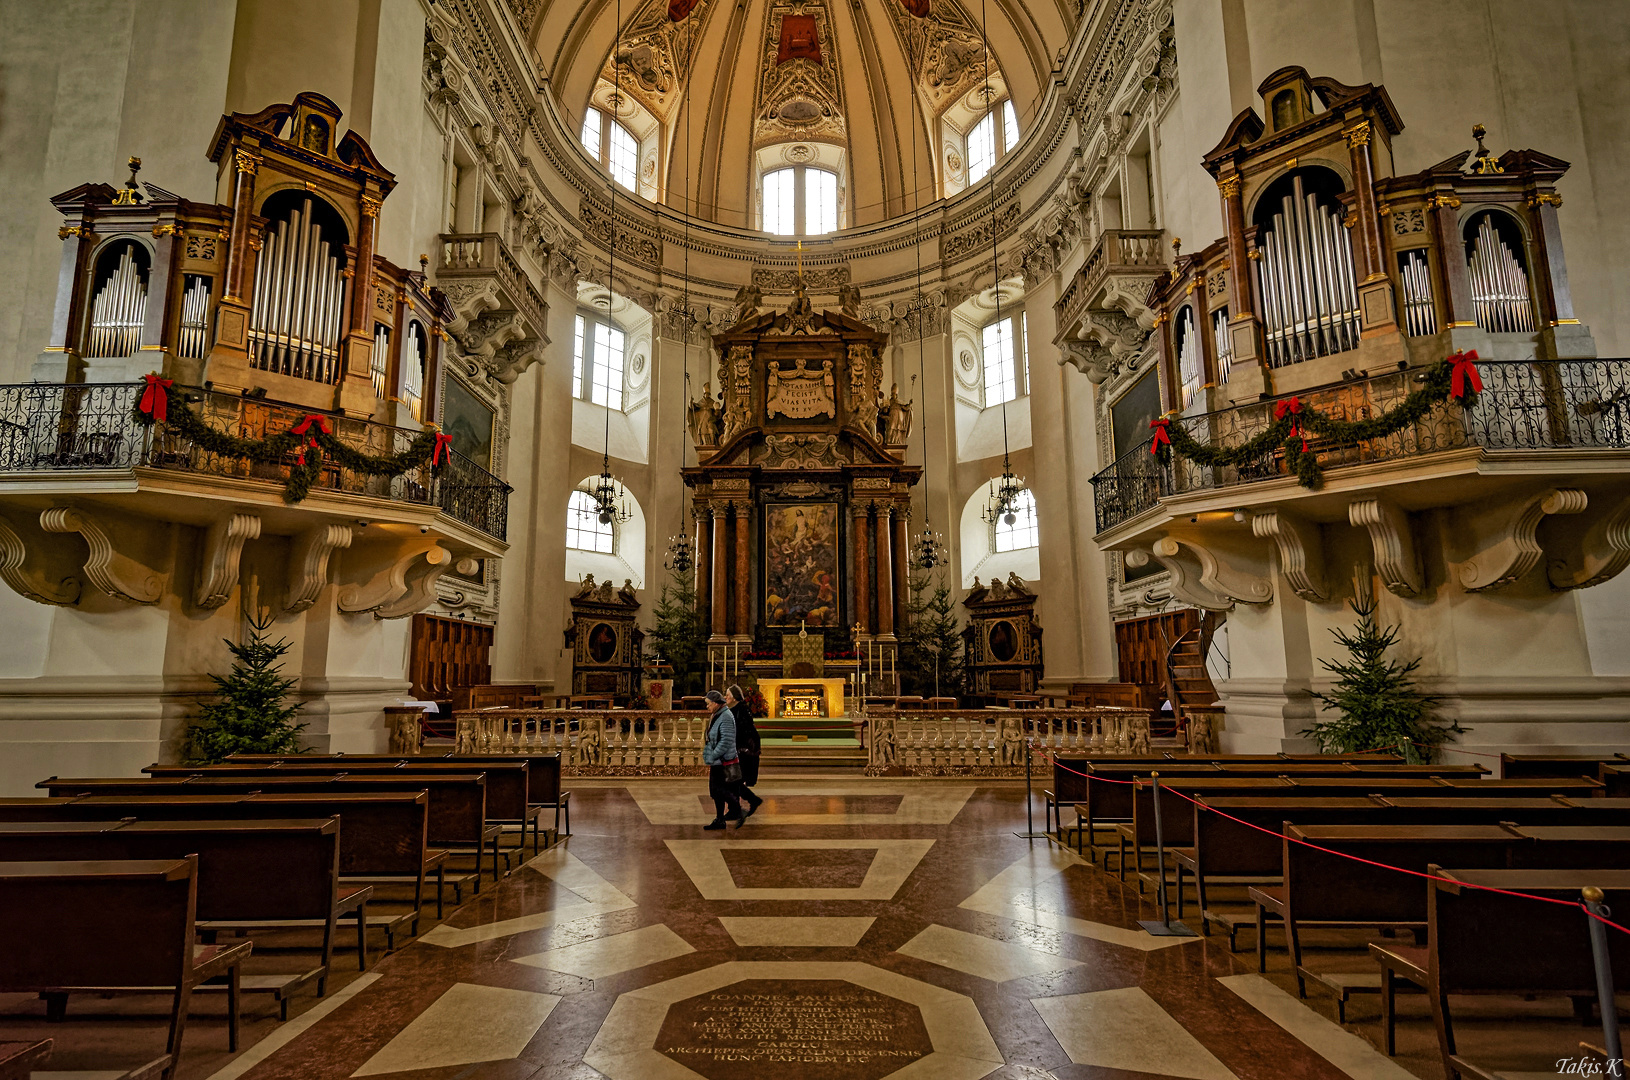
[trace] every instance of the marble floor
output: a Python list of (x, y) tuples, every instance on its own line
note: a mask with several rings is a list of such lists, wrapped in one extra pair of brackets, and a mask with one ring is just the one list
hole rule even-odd
[[(307, 995), (286, 1024), (253, 999), (243, 1052), (228, 1056), (219, 1024), (193, 1023), (179, 1080), (339, 1080), (353, 1076), (412, 1080), (623, 1080), (797, 1078), (935, 1080), (1076, 1080), (1157, 1076), (1216, 1080), (1285, 1078), (1396, 1080), (1441, 1075), (1429, 1026), (1406, 1031), (1404, 1057), (1387, 1059), (1319, 1002), (1299, 1002), (1283, 968), (1260, 977), (1250, 951), (1231, 955), (1225, 938), (1152, 937), (1137, 926), (1155, 912), (1139, 895), (1057, 845), (1014, 835), (1025, 827), (1023, 784), (845, 779), (763, 782), (764, 807), (741, 829), (704, 833), (711, 811), (702, 782), (574, 782), (573, 837), (532, 859), (365, 974), (349, 971), (321, 1002)], [(98, 1076), (64, 1067), (61, 1080)]]

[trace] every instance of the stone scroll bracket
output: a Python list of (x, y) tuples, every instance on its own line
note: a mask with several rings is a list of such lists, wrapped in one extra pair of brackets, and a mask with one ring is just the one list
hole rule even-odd
[(327, 524), (310, 528), (295, 536), (290, 551), (287, 578), (287, 596), (284, 614), (296, 614), (311, 608), (328, 580), (330, 555), (337, 548), (346, 548), (351, 545), (354, 534), (351, 525)]
[(47, 533), (78, 533), (89, 548), (84, 564), (84, 577), (96, 588), (119, 600), (142, 605), (157, 604), (162, 597), (168, 575), (157, 572), (114, 544), (114, 533), (126, 542), (146, 532), (139, 527), (110, 530), (107, 520), (82, 509), (63, 506), (45, 510), (40, 517), (40, 527)]
[(345, 575), (351, 581), (339, 590), (338, 607), (341, 612), (353, 614), (373, 613), (379, 618), (400, 618), (425, 608), (436, 602), (435, 583), (452, 564), (453, 556), (436, 541), (419, 537), (408, 540), (388, 536), (356, 547), (346, 561)]
[(1375, 561), (1375, 570), (1388, 590), (1401, 597), (1411, 598), (1419, 595), (1424, 588), (1424, 574), (1407, 513), (1390, 501), (1378, 496), (1355, 501), (1349, 505), (1349, 520), (1352, 525), (1366, 528), (1370, 535)]
[(1170, 572), (1170, 588), (1174, 597), (1183, 602), (1206, 610), (1229, 611), (1238, 603), (1264, 604), (1272, 601), (1272, 584), (1264, 577), (1240, 566), (1238, 555), (1192, 539), (1167, 536), (1156, 540), (1149, 549), (1135, 549), (1127, 553), (1126, 562), (1135, 568), (1147, 565), (1152, 560), (1158, 562)]
[(1522, 500), (1492, 499), (1461, 511), (1459, 516), (1471, 538), (1476, 552), (1460, 565), (1458, 576), (1462, 587), (1471, 592), (1499, 589), (1515, 582), (1539, 565), (1545, 554), (1537, 538), (1539, 526), (1547, 516), (1581, 514), (1589, 502), (1585, 491), (1572, 488), (1550, 488)]
[(199, 556), (194, 601), (197, 607), (205, 609), (218, 608), (226, 603), (239, 579), (242, 552), (245, 542), (260, 537), (262, 523), (259, 515), (236, 513), (213, 522), (206, 531)]
[(1260, 570), (1266, 570), (1264, 554), (1245, 550), (1255, 545), (1238, 543), (1238, 538), (1209, 533), (1204, 538), (1189, 536), (1167, 536), (1157, 540), (1152, 550), (1158, 555), (1172, 558), (1185, 549), (1199, 566), (1199, 585), (1213, 593), (1245, 604), (1267, 604), (1273, 599), (1272, 583)]
[(1253, 534), (1260, 538), (1272, 539), (1277, 547), (1281, 572), (1292, 589), (1300, 598), (1313, 603), (1327, 603), (1331, 595), (1325, 581), (1322, 535), (1318, 525), (1285, 510), (1271, 510), (1255, 514), (1252, 519)]
[(1630, 496), (1620, 495), (1617, 499), (1600, 497), (1590, 508), (1591, 512), (1565, 524), (1560, 518), (1549, 527), (1545, 547), (1548, 558), (1547, 575), (1550, 586), (1558, 591), (1591, 587), (1608, 581), (1630, 566)]
[(78, 576), (79, 563), (64, 551), (64, 545), (47, 537), (30, 514), (9, 519), (0, 516), (0, 579), (20, 595), (37, 603), (58, 606), (71, 606), (78, 603), (83, 584)]

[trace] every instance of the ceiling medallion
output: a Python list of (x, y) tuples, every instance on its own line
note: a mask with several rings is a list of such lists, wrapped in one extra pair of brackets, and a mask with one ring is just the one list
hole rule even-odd
[[(787, 160), (798, 163), (808, 162), (816, 156), (815, 150), (807, 144), (796, 144), (789, 147), (786, 151)], [(783, 110), (783, 118), (785, 115), (785, 110)]]

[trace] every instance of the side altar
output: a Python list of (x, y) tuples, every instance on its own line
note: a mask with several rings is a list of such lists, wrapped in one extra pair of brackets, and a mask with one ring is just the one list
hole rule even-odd
[(759, 312), (752, 289), (743, 289), (743, 317), (713, 339), (720, 359), (716, 375), (690, 405), (689, 424), (699, 463), (681, 471), (694, 496), (697, 596), (709, 631), (710, 672), (727, 677), (743, 655), (779, 656), (787, 633), (818, 630), (836, 671), (851, 669), (860, 655), (869, 694), (895, 695), (896, 628), (904, 623), (911, 490), (922, 470), (904, 461), (913, 408), (899, 399), (897, 385), (882, 391), (884, 335), (842, 312), (814, 310), (801, 285), (785, 312)]

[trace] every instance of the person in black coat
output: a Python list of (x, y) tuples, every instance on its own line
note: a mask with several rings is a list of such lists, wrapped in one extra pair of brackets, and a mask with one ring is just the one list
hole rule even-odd
[(732, 684), (726, 691), (726, 703), (736, 720), (736, 739), (743, 779), (733, 790), (739, 799), (747, 805), (743, 812), (744, 819), (757, 811), (764, 800), (750, 789), (757, 784), (761, 752), (761, 740), (741, 686)]

